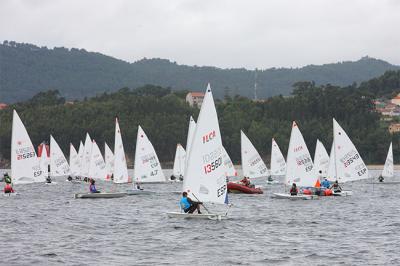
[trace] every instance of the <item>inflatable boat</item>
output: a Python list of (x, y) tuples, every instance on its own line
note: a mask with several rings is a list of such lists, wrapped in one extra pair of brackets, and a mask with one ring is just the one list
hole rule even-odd
[(228, 192), (231, 193), (235, 193), (254, 194), (263, 194), (263, 190), (262, 192), (261, 188), (254, 188), (248, 187), (244, 185), (232, 182), (228, 182), (227, 186), (228, 188)]

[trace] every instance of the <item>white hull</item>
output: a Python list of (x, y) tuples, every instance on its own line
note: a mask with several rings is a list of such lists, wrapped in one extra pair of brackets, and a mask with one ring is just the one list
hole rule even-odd
[(47, 182), (44, 183), (47, 185), (55, 185), (58, 183), (53, 181), (49, 183)]
[(153, 191), (142, 190), (134, 189), (130, 189), (132, 190), (127, 190), (126, 193), (128, 196), (131, 195), (144, 195), (155, 194), (155, 192)]
[(353, 195), (353, 192), (352, 191), (348, 191), (344, 190), (340, 192), (333, 192), (333, 194), (331, 195), (336, 196), (349, 196)]
[(273, 193), (274, 197), (280, 199), (300, 200), (308, 200), (317, 199), (318, 197), (319, 196), (313, 195), (299, 195), (293, 196), (289, 194), (283, 193)]
[(281, 183), (277, 180), (269, 181), (267, 179), (266, 183), (269, 185), (278, 184)]
[(127, 195), (126, 193), (78, 193), (73, 196), (76, 198), (112, 198), (119, 198), (123, 197)]
[(206, 213), (198, 214), (193, 213), (193, 214), (178, 212), (168, 212), (167, 214), (169, 218), (175, 218), (194, 219), (200, 219), (219, 220), (225, 219), (227, 218), (226, 214), (213, 214), (209, 213), (205, 214)]

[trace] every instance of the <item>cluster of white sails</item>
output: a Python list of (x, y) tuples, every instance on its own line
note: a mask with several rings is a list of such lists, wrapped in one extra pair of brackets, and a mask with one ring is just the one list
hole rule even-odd
[[(114, 183), (127, 183), (132, 181), (128, 174), (126, 158), (120, 129), (118, 119), (115, 120), (115, 131), (114, 154), (105, 142), (104, 158), (96, 141), (91, 139), (89, 133), (86, 134), (85, 143), (80, 142), (78, 152), (71, 142), (70, 146), (69, 163), (54, 137), (50, 135), (50, 157), (46, 145), (42, 144), (42, 152), (40, 157), (38, 157), (26, 129), (16, 111), (14, 110), (13, 117), (12, 134), (11, 175), (14, 184), (18, 184), (38, 182), (44, 182), (49, 175), (52, 178), (64, 176), (81, 177), (86, 177), (103, 180), (111, 180), (111, 176)], [(138, 130), (134, 169), (134, 182), (162, 182), (166, 181), (159, 160), (152, 144), (141, 127), (139, 126)]]

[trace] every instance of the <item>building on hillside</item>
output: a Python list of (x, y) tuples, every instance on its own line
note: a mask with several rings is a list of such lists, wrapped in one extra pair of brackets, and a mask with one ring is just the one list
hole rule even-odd
[(202, 104), (205, 94), (201, 92), (189, 92), (186, 97), (186, 102), (190, 104), (189, 105), (193, 107), (194, 106), (200, 108)]
[(0, 110), (6, 109), (8, 106), (8, 105), (4, 103), (0, 103)]
[(400, 123), (392, 123), (391, 125), (390, 123), (388, 130), (389, 128), (389, 132), (392, 134), (395, 133), (400, 132)]
[(400, 93), (397, 95), (392, 99), (391, 98), (391, 103), (396, 105), (399, 106), (400, 106)]

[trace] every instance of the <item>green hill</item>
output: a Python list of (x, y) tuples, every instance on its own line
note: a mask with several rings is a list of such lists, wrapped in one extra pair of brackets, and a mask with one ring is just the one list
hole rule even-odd
[[(104, 92), (112, 92), (124, 87), (135, 88), (150, 84), (173, 88), (177, 90), (187, 89), (196, 90), (204, 90), (206, 83), (211, 82), (216, 97), (221, 98), (227, 95), (233, 96), (237, 94), (248, 97), (253, 97), (253, 90), (255, 72), (243, 68), (239, 69), (224, 69), (213, 67), (205, 67), (181, 65), (164, 59), (143, 59), (133, 63), (129, 63), (112, 57), (82, 49), (74, 49), (58, 48), (50, 49), (29, 44), (4, 41), (0, 46), (0, 102), (11, 103), (26, 100), (41, 91), (52, 89), (56, 89), (68, 100), (94, 96)], [(329, 84), (343, 86), (377, 77), (386, 71), (400, 68), (384, 61), (367, 57), (354, 62), (344, 62), (317, 66), (313, 65), (300, 68), (274, 68), (258, 71), (258, 98), (265, 98), (276, 95), (289, 95), (292, 90), (292, 85), (298, 81), (315, 81), (316, 85)]]

